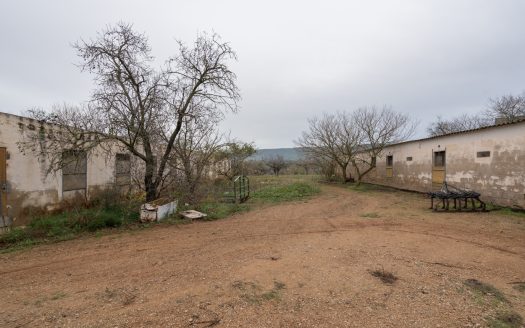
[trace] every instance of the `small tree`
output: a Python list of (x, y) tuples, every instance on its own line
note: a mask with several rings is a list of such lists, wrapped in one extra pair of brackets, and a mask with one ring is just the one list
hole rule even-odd
[(174, 155), (172, 161), (170, 161), (171, 166), (182, 173), (183, 183), (179, 184), (178, 189), (187, 197), (186, 201), (193, 203), (197, 200), (197, 193), (203, 179), (207, 177), (215, 162), (216, 155), (222, 146), (222, 136), (217, 130), (215, 124), (205, 120), (195, 120), (188, 117), (184, 122), (181, 130), (174, 144)]
[(272, 171), (276, 176), (279, 175), (280, 171), (285, 168), (288, 164), (287, 163), (281, 155), (276, 155), (268, 157), (267, 157), (263, 159), (263, 161)]
[(505, 95), (489, 100), (489, 107), (485, 114), (489, 117), (494, 119), (499, 118), (503, 118), (511, 121), (516, 119), (525, 117), (525, 91), (519, 95)]
[(262, 160), (248, 160), (245, 162), (246, 174), (251, 175), (262, 175), (267, 174), (269, 169)]
[(407, 114), (398, 113), (387, 107), (383, 107), (381, 110), (374, 107), (363, 107), (354, 112), (352, 116), (354, 121), (361, 131), (362, 136), (359, 154), (352, 158), (352, 163), (357, 175), (357, 185), (361, 184), (362, 178), (376, 167), (377, 157), (380, 156), (386, 146), (408, 139), (414, 132), (416, 124), (412, 122)]
[(326, 163), (330, 162), (335, 163), (339, 166), (343, 182), (349, 181), (347, 170), (348, 166), (354, 157), (358, 146), (360, 145), (362, 137), (361, 131), (350, 113), (346, 112), (338, 112), (335, 114), (325, 114), (320, 118), (315, 117), (308, 120), (309, 126), (308, 131), (304, 131), (296, 143), (309, 158), (313, 158), (318, 162)]
[[(236, 56), (229, 44), (222, 42), (218, 35), (199, 35), (191, 48), (179, 42), (179, 53), (170, 58), (165, 67), (158, 69), (152, 68), (153, 59), (147, 38), (142, 34), (135, 32), (129, 24), (120, 23), (105, 30), (92, 40), (82, 40), (74, 45), (82, 61), (81, 69), (93, 74), (96, 88), (89, 103), (81, 107), (67, 107), (55, 108), (50, 114), (43, 111), (33, 112), (35, 118), (53, 124), (59, 132), (46, 136), (46, 151), (37, 153), (48, 157), (48, 162), (56, 169), (60, 169), (64, 164), (61, 158), (62, 151), (80, 149), (88, 151), (105, 144), (118, 144), (126, 149), (142, 162), (146, 200), (151, 201), (158, 197), (165, 185), (169, 162), (174, 158), (174, 146), (185, 121), (189, 118), (198, 118), (202, 120), (218, 121), (226, 110), (237, 111), (237, 103), (240, 97), (236, 83), (236, 76), (231, 70), (228, 64), (230, 60), (235, 60)], [(25, 141), (20, 148), (31, 149), (40, 146), (41, 140), (39, 133), (28, 133)]]
[(325, 177), (326, 181), (333, 181), (335, 177), (337, 165), (332, 161), (330, 160), (325, 160), (321, 158), (316, 159), (314, 164), (318, 169), (319, 173)]
[(230, 180), (233, 180), (236, 176), (244, 174), (244, 165), (247, 158), (253, 155), (256, 151), (254, 145), (251, 143), (247, 143), (236, 141), (231, 141), (224, 145), (217, 155), (217, 162), (223, 162), (223, 165), (218, 165), (220, 166), (217, 171), (218, 174), (224, 176)]
[(316, 166), (315, 162), (307, 158), (300, 158), (293, 163), (304, 170), (304, 174), (309, 175), (312, 169), (312, 168)]

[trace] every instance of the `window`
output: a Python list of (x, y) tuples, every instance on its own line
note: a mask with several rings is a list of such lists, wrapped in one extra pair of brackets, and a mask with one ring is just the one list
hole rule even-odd
[(63, 192), (68, 191), (81, 190), (85, 190), (87, 185), (87, 156), (85, 151), (69, 150), (62, 153), (62, 159), (63, 163), (62, 172), (62, 188)]
[(477, 152), (477, 157), (480, 158), (490, 157), (490, 151), (481, 151)]
[(434, 152), (434, 166), (437, 167), (444, 167), (446, 162), (444, 161), (446, 160), (445, 155), (445, 151), (436, 151), (438, 152)]
[(386, 159), (386, 166), (388, 167), (392, 167), (393, 165), (393, 157), (392, 155), (388, 155)]
[(406, 161), (412, 161), (413, 159), (411, 156), (410, 157), (406, 157)]
[(116, 154), (115, 165), (116, 165), (115, 170), (116, 186), (126, 186), (130, 184), (131, 180), (131, 169), (130, 154)]

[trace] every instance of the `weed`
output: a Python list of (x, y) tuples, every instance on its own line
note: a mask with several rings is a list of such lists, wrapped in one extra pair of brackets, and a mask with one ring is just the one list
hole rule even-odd
[(66, 295), (65, 293), (60, 291), (61, 292), (56, 292), (56, 293), (52, 295), (51, 300), (56, 300), (64, 298)]
[(371, 213), (366, 213), (360, 214), (360, 217), (367, 218), (378, 218), (381, 216), (376, 212), (369, 212)]
[(61, 241), (71, 239), (84, 232), (93, 232), (107, 228), (115, 228), (124, 224), (128, 224), (138, 219), (138, 211), (129, 209), (125, 205), (118, 207), (108, 207), (110, 206), (98, 207), (70, 208), (69, 210), (58, 213), (41, 214), (33, 218), (33, 219), (26, 228), (14, 228), (7, 233), (0, 235), (0, 246), (11, 250), (15, 250), (40, 243), (52, 241)]
[(399, 279), (393, 273), (386, 271), (383, 269), (380, 270), (369, 271), (371, 275), (380, 279), (383, 283), (388, 284), (392, 284)]
[(280, 290), (284, 289), (286, 285), (283, 283), (278, 281), (274, 281), (274, 289), (276, 290)]
[(476, 279), (467, 279), (464, 283), (466, 286), (478, 295), (489, 296), (493, 297), (496, 300), (500, 302), (507, 302), (507, 301), (503, 293), (493, 286), (487, 283), (482, 282)]
[(488, 327), (493, 328), (518, 328), (523, 327), (523, 319), (518, 313), (512, 312), (503, 312), (498, 314), (493, 318), (488, 319)]
[(232, 285), (232, 287), (239, 290), (243, 292), (240, 297), (249, 303), (254, 304), (261, 304), (262, 302), (274, 300), (280, 301), (281, 297), (281, 290), (285, 289), (285, 284), (278, 281), (274, 281), (274, 288), (268, 291), (261, 292), (261, 288), (256, 284), (252, 282), (235, 281)]
[(278, 291), (273, 289), (260, 295), (260, 298), (265, 301), (267, 301), (274, 300), (274, 299), (278, 300), (280, 299), (280, 295)]
[(243, 291), (260, 289), (258, 285), (252, 282), (236, 281), (232, 283), (232, 287), (239, 290)]

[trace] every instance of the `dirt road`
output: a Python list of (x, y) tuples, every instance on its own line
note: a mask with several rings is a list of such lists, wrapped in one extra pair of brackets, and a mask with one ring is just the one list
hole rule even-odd
[[(499, 311), (513, 310), (525, 317), (525, 293), (514, 288), (512, 282), (525, 281), (525, 222), (521, 219), (490, 213), (433, 213), (426, 209), (428, 202), (421, 195), (399, 192), (351, 192), (338, 187), (324, 187), (321, 195), (310, 200), (266, 207), (218, 221), (174, 226), (159, 226), (149, 229), (81, 239), (0, 255), (0, 327), (13, 327), (260, 327), (474, 327), (487, 325), (485, 318)], [(490, 296), (475, 294), (463, 284), (470, 277), (491, 284), (505, 294), (506, 302), (495, 302)], [(393, 272), (399, 278), (393, 285), (384, 284), (369, 272), (377, 269)]]

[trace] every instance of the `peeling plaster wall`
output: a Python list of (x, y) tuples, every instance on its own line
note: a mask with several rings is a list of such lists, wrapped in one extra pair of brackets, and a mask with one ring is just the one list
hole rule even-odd
[(89, 155), (87, 165), (87, 195), (77, 191), (62, 192), (62, 175), (60, 171), (54, 173), (46, 174), (47, 170), (46, 164), (30, 153), (22, 154), (16, 144), (22, 139), (21, 128), (27, 129), (33, 124), (37, 129), (40, 125), (37, 121), (27, 118), (0, 112), (0, 147), (6, 147), (8, 153), (7, 166), (7, 177), (9, 188), (7, 204), (11, 207), (7, 212), (15, 225), (23, 225), (28, 223), (29, 218), (27, 213), (33, 210), (50, 210), (57, 207), (62, 200), (69, 199), (90, 197), (97, 191), (114, 184), (115, 180), (115, 157), (109, 158), (100, 151)]
[[(446, 181), (454, 186), (476, 190), (482, 194), (482, 199), (501, 205), (525, 208), (525, 122), (517, 123), (429, 139), (398, 144), (387, 147), (381, 157), (377, 161), (377, 167), (365, 177), (363, 181), (405, 189), (426, 192), (436, 188), (432, 184), (432, 159), (433, 151), (446, 150)], [(393, 178), (386, 178), (386, 158), (389, 154), (393, 156)], [(490, 157), (477, 158), (477, 152), (490, 150)], [(407, 161), (407, 157), (412, 157), (412, 161)]]

